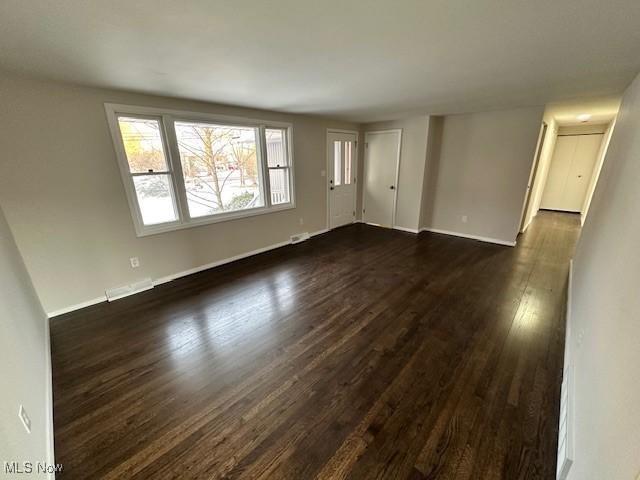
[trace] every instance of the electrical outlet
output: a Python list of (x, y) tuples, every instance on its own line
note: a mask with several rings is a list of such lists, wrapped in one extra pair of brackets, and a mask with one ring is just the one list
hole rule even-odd
[(462, 223), (467, 223), (468, 219), (467, 215), (464, 215), (461, 217)]
[(31, 420), (23, 406), (24, 405), (20, 405), (18, 415), (26, 431), (30, 434), (31, 432)]
[(130, 259), (130, 263), (132, 268), (138, 268), (140, 265), (139, 258), (137, 257), (131, 257)]

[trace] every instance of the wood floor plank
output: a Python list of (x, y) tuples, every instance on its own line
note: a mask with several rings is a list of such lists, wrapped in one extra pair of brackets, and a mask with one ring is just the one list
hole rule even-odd
[(568, 265), (579, 231), (579, 219), (574, 215), (542, 212), (513, 248), (425, 232), (415, 235), (358, 224), (339, 229), (298, 245), (285, 247), (190, 276), (110, 304), (101, 304), (51, 320), (56, 458), (65, 466), (60, 478), (147, 478), (420, 479), (554, 479), (557, 425), (564, 342), (564, 305)]

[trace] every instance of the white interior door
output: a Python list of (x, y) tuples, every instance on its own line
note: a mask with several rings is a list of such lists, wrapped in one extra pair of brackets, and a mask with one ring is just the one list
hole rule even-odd
[(603, 138), (603, 134), (593, 134), (589, 135), (574, 135), (558, 136), (540, 207), (546, 209), (574, 212), (580, 212), (584, 204), (586, 194)]
[(564, 188), (568, 177), (571, 164), (577, 145), (578, 136), (558, 136), (556, 142), (554, 151), (541, 202), (540, 207), (546, 209), (562, 209), (564, 194)]
[(327, 137), (329, 197), (329, 228), (334, 228), (351, 223), (355, 220), (356, 198), (356, 182), (357, 160), (356, 150), (357, 144), (357, 137), (356, 133), (328, 132)]
[(400, 154), (401, 136), (401, 130), (391, 130), (378, 132), (367, 132), (365, 139), (365, 165), (363, 195), (363, 220), (367, 223), (388, 227), (392, 227), (395, 219), (395, 206), (396, 202), (398, 170)]
[(603, 134), (580, 135), (565, 189), (565, 196), (564, 200), (567, 211), (581, 212), (585, 202), (585, 198), (604, 136)]

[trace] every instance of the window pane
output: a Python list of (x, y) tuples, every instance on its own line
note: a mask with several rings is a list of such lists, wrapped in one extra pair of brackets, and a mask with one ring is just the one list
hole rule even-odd
[(342, 141), (334, 141), (334, 185), (338, 186), (342, 184), (341, 179), (342, 167), (341, 169), (342, 151)]
[(174, 206), (171, 184), (169, 175), (163, 174), (158, 175), (142, 175), (134, 176), (133, 180), (144, 225), (151, 225), (175, 221), (178, 219), (177, 213)]
[(261, 193), (256, 143), (257, 128), (249, 127), (225, 126), (204, 123), (176, 122), (175, 127), (179, 149), (190, 216), (193, 218), (263, 206), (264, 202)]
[(283, 167), (289, 165), (287, 155), (286, 134), (284, 129), (275, 129), (267, 128), (265, 130), (268, 167)]
[(353, 146), (353, 142), (349, 141), (344, 143), (345, 147), (344, 168), (344, 184), (351, 184), (352, 178), (351, 180), (352, 156)]
[(136, 173), (167, 171), (167, 163), (162, 141), (159, 121), (155, 119), (151, 119), (124, 117), (118, 117), (119, 126), (130, 171)]
[(274, 205), (288, 203), (290, 202), (289, 175), (289, 168), (277, 168), (275, 169), (269, 169), (269, 173), (271, 196), (271, 203)]

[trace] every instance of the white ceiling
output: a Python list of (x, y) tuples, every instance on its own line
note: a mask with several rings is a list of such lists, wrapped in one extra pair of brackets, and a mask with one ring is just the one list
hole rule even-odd
[[(613, 97), (606, 97), (586, 99), (575, 101), (569, 101), (547, 104), (545, 111), (545, 116), (554, 118), (560, 126), (565, 126), (585, 124), (605, 124), (611, 122), (616, 116), (619, 110), (621, 99), (618, 95)], [(591, 115), (588, 121), (582, 121), (577, 117), (583, 114)]]
[(1, 0), (0, 5), (0, 64), (7, 70), (76, 83), (124, 89), (291, 112), (304, 112), (360, 121), (387, 119), (411, 113), (455, 113), (544, 103), (578, 97), (620, 93), (640, 69), (640, 0), (275, 0), (135, 0)]

